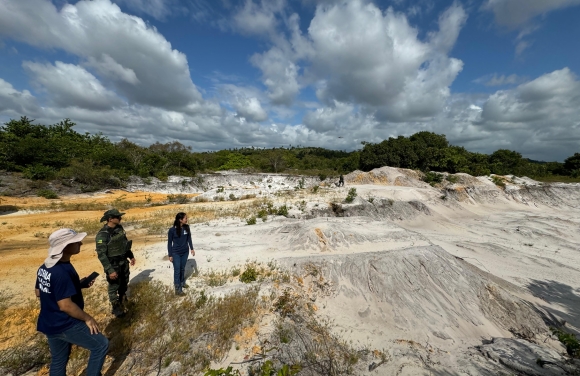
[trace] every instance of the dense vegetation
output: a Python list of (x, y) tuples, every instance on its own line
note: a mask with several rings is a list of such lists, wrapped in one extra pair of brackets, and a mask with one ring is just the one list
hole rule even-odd
[(165, 181), (169, 175), (192, 176), (199, 172), (239, 169), (263, 172), (285, 172), (328, 176), (360, 169), (366, 171), (383, 166), (399, 167), (429, 171), (465, 172), (473, 175), (506, 174), (535, 177), (563, 176), (580, 177), (580, 153), (576, 153), (563, 162), (538, 162), (525, 159), (517, 151), (499, 150), (490, 155), (470, 152), (462, 147), (450, 145), (445, 136), (423, 131), (408, 137), (401, 136), (388, 139), (376, 144), (364, 142), (362, 150), (349, 152), (312, 147), (297, 147), (262, 149), (253, 147), (206, 152), (194, 152), (191, 148), (176, 141), (164, 144), (156, 143), (145, 148), (126, 139), (115, 143), (102, 135), (80, 134), (73, 129), (75, 124), (68, 119), (49, 126), (34, 124), (33, 120), (23, 117), (18, 120), (11, 120), (0, 127), (0, 170), (22, 172), (25, 177), (35, 180), (59, 179), (65, 184), (79, 184), (87, 191), (107, 186), (118, 187), (132, 174), (145, 178), (153, 176)]

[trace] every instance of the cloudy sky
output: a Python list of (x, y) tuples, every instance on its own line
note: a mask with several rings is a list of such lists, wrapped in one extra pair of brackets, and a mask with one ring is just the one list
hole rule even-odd
[(27, 116), (48, 125), (68, 117), (77, 123), (77, 131), (101, 132), (116, 142), (124, 137), (141, 144), (178, 140), (198, 151), (247, 146), (264, 147), (298, 145), (347, 150), (360, 149), (362, 141), (377, 142), (390, 137), (426, 130), (444, 134), (453, 143), (474, 151), (489, 153), (501, 148), (519, 151), (526, 157), (542, 160), (562, 160), (580, 150), (580, 22), (580, 0), (203, 0), (0, 0), (0, 121)]

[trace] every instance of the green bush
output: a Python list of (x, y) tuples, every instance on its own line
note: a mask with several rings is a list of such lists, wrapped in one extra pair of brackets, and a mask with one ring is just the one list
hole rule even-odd
[(288, 215), (288, 210), (287, 205), (280, 206), (277, 210), (276, 214), (279, 215), (287, 217)]
[(123, 181), (127, 178), (126, 174), (123, 174), (118, 171), (114, 170), (107, 166), (98, 166), (91, 160), (86, 160), (80, 161), (76, 160), (71, 162), (70, 166), (62, 169), (57, 173), (57, 177), (63, 181), (63, 184), (74, 182), (81, 184), (81, 189), (86, 192), (94, 191), (108, 187), (119, 188), (123, 186)]
[(557, 336), (559, 341), (565, 346), (568, 354), (569, 355), (574, 358), (580, 358), (580, 343), (574, 334), (566, 332), (560, 329), (551, 327), (551, 330), (553, 334)]
[(441, 183), (443, 179), (443, 174), (438, 173), (429, 171), (430, 172), (425, 173), (424, 177), (421, 179), (425, 182), (433, 186), (438, 183)]
[(162, 172), (157, 173), (156, 177), (161, 181), (163, 182), (167, 182), (168, 180), (168, 174), (164, 171), (160, 171)]
[(23, 177), (33, 180), (46, 180), (54, 177), (55, 173), (54, 169), (52, 167), (46, 166), (40, 164), (36, 164), (31, 166), (26, 167), (23, 171)]
[(320, 187), (321, 186), (315, 185), (317, 186), (312, 187), (312, 193), (316, 194), (318, 191)]
[(319, 174), (318, 176), (320, 180), (321, 181), (322, 181), (326, 180), (327, 176), (326, 174), (321, 174), (323, 173)]
[(240, 276), (239, 280), (244, 283), (250, 283), (256, 281), (258, 277), (258, 272), (255, 267), (251, 265), (247, 265), (245, 270), (244, 271)]
[(446, 180), (453, 184), (454, 184), (458, 182), (458, 177), (455, 175), (447, 175)]
[(268, 214), (268, 210), (264, 208), (262, 209), (260, 209), (257, 214), (257, 218), (259, 218), (263, 220), (264, 221), (266, 221)]
[(58, 199), (59, 197), (57, 193), (52, 190), (48, 189), (42, 189), (37, 191), (37, 196), (46, 198), (47, 199)]
[(255, 225), (256, 223), (256, 217), (251, 217), (246, 220), (247, 225)]
[(352, 203), (357, 196), (357, 193), (356, 188), (351, 188), (348, 193), (346, 199), (345, 197), (345, 202), (350, 203)]
[(492, 182), (496, 185), (500, 187), (505, 188), (505, 183), (504, 179), (496, 175), (495, 175), (493, 176), (492, 177)]

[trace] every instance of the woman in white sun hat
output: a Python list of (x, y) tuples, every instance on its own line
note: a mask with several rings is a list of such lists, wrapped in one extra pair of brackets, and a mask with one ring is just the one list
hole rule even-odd
[(72, 256), (80, 253), (81, 244), (87, 233), (78, 233), (71, 229), (60, 229), (50, 235), (48, 255), (43, 265), (38, 269), (35, 287), (36, 296), (40, 299), (40, 312), (37, 324), (37, 330), (44, 333), (47, 337), (51, 355), (50, 376), (66, 376), (66, 366), (68, 362), (72, 344), (88, 349), (91, 353), (85, 375), (90, 376), (96, 376), (100, 375), (109, 344), (108, 339), (101, 334), (97, 323), (93, 317), (83, 311), (84, 307), (84, 302), (81, 288), (88, 288), (94, 283), (86, 278), (80, 279), (70, 260)]

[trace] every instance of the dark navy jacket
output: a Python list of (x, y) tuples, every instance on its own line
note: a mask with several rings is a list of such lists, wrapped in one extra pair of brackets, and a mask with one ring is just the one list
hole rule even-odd
[(181, 233), (179, 237), (177, 236), (177, 232), (175, 227), (171, 227), (168, 232), (168, 253), (169, 257), (173, 257), (174, 254), (179, 255), (187, 254), (189, 250), (193, 248), (192, 242), (191, 233), (187, 232), (182, 226)]

